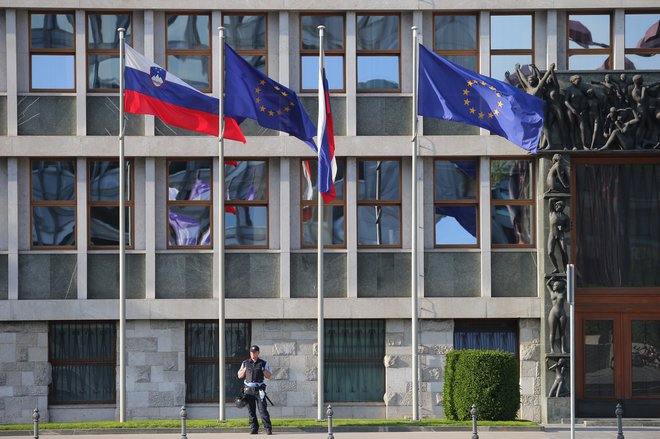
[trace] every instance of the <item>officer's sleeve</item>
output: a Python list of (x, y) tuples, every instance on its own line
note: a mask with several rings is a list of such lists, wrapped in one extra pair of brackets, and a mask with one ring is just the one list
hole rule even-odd
[(268, 372), (268, 373), (272, 373), (269, 366), (269, 363), (265, 361), (264, 364), (265, 362), (264, 366), (264, 370)]

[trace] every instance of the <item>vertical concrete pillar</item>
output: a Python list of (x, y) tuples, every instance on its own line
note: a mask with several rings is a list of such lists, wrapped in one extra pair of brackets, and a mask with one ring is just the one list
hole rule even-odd
[(87, 273), (88, 227), (87, 206), (87, 159), (83, 157), (77, 159), (76, 180), (76, 244), (77, 266), (77, 283), (78, 299), (87, 299), (87, 288), (88, 284)]
[(345, 71), (346, 109), (346, 136), (357, 136), (357, 54), (356, 56), (357, 45), (356, 12), (348, 11), (346, 15), (345, 67)]
[(19, 231), (18, 212), (19, 208), (18, 203), (18, 160), (14, 157), (7, 158), (7, 216), (8, 214), (7, 231), (8, 265), (8, 300), (18, 300), (18, 241)]
[(492, 288), (491, 283), (492, 276), (491, 271), (492, 264), (491, 259), (491, 233), (490, 178), (490, 161), (488, 157), (481, 157), (480, 163), (479, 178), (480, 183), (479, 190), (480, 204), (479, 208), (480, 212), (480, 233), (481, 255), (481, 297), (491, 297)]
[(612, 19), (612, 30), (613, 39), (612, 43), (614, 60), (612, 69), (616, 70), (625, 70), (625, 9), (615, 9)]
[(145, 159), (145, 204), (144, 208), (145, 216), (145, 226), (144, 230), (145, 236), (145, 287), (147, 299), (155, 299), (156, 295), (156, 288), (155, 284), (156, 272), (156, 260), (155, 247), (156, 237), (155, 226), (156, 222), (155, 205), (156, 191), (155, 160), (152, 156)]
[(291, 165), (298, 162), (295, 158), (281, 157), (280, 162), (279, 191), (279, 206), (272, 206), (269, 208), (273, 211), (279, 207), (280, 261), (280, 297), (284, 299), (290, 298), (291, 290), (290, 280), (291, 278), (291, 230), (290, 226), (291, 218)]
[[(151, 60), (155, 59), (154, 32), (154, 12), (151, 10), (144, 10), (143, 24), (144, 38), (144, 54), (146, 58)], [(144, 132), (145, 136), (154, 136), (155, 130), (155, 121), (154, 116), (146, 115), (144, 117)]]
[(6, 40), (6, 63), (7, 99), (6, 103), (7, 119), (7, 136), (16, 136), (18, 123), (17, 82), (17, 40), (16, 9), (5, 9), (5, 16)]
[(345, 194), (346, 200), (346, 217), (345, 215), (346, 227), (347, 265), (347, 297), (352, 298), (358, 297), (358, 284), (357, 280), (358, 276), (357, 265), (358, 254), (357, 245), (358, 236), (357, 225), (357, 159), (349, 156), (346, 160)]
[(75, 72), (76, 78), (75, 82), (76, 96), (76, 132), (77, 136), (86, 136), (86, 110), (87, 88), (87, 71), (86, 40), (85, 36), (86, 32), (86, 15), (84, 10), (75, 10)]

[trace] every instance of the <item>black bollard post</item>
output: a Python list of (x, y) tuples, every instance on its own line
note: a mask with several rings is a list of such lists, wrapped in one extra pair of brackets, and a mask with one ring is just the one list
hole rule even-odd
[(623, 410), (622, 406), (619, 402), (616, 406), (615, 414), (617, 419), (617, 435), (616, 439), (624, 439), (624, 435), (622, 429), (622, 422)]
[(187, 414), (185, 406), (182, 406), (180, 411), (181, 423), (181, 439), (187, 439), (186, 426), (186, 422)]
[(40, 416), (39, 412), (37, 408), (35, 408), (32, 416), (34, 428), (34, 439), (38, 439), (39, 437), (39, 422)]
[(332, 429), (332, 421), (333, 413), (332, 406), (328, 404), (326, 415), (327, 415), (328, 423), (328, 438), (326, 439), (334, 439), (334, 437)]
[(470, 412), (472, 416), (473, 432), (471, 439), (479, 439), (478, 433), (477, 430), (477, 413), (478, 413), (476, 405), (473, 404)]

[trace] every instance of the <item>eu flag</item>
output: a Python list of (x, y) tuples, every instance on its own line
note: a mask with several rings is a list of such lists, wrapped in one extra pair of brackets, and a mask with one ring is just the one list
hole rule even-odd
[(510, 85), (466, 69), (439, 56), (420, 44), (418, 94), (418, 114), (443, 119), (474, 125), (488, 130), (507, 139), (525, 150), (536, 153), (543, 124), (543, 110), (545, 102)]
[(229, 45), (225, 44), (225, 60), (226, 70), (224, 108), (225, 116), (236, 119), (239, 123), (246, 118), (254, 119), (260, 126), (271, 129), (286, 132), (304, 141), (310, 145), (314, 145), (313, 138), (316, 134), (316, 129), (303, 107), (297, 95), (291, 90), (273, 80), (252, 66), (232, 49)]

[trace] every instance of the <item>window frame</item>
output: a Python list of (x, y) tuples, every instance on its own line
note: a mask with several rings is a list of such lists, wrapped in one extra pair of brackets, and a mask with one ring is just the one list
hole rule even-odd
[[(481, 200), (481, 194), (479, 189), (481, 184), (481, 178), (480, 168), (481, 162), (479, 158), (474, 156), (456, 157), (451, 156), (447, 157), (435, 157), (433, 160), (433, 226), (434, 248), (462, 248), (479, 249), (481, 246), (481, 214), (480, 210)], [(476, 165), (476, 196), (474, 200), (467, 199), (443, 200), (437, 198), (436, 189), (436, 162), (441, 161), (463, 161), (465, 160), (474, 160)], [(437, 244), (437, 239), (435, 223), (436, 209), (441, 206), (472, 206), (476, 207), (476, 244)]]
[(309, 89), (303, 89), (303, 76), (302, 59), (306, 56), (314, 56), (318, 57), (320, 51), (316, 49), (304, 49), (302, 33), (303, 25), (303, 17), (308, 16), (334, 16), (342, 18), (343, 35), (342, 39), (343, 49), (324, 49), (324, 56), (341, 56), (343, 69), (342, 75), (343, 89), (328, 89), (329, 93), (346, 93), (346, 14), (342, 12), (305, 12), (299, 14), (298, 21), (300, 34), (298, 63), (299, 73), (299, 93), (317, 93), (319, 88)]
[[(165, 18), (164, 22), (165, 28), (165, 37), (164, 41), (165, 45), (165, 70), (170, 71), (169, 64), (169, 56), (208, 56), (209, 62), (209, 87), (204, 89), (198, 89), (192, 86), (194, 88), (200, 92), (207, 94), (212, 93), (214, 76), (213, 75), (214, 70), (212, 54), (213, 45), (212, 20), (211, 12), (197, 11), (185, 11), (169, 11), (165, 13)], [(196, 49), (169, 49), (169, 34), (168, 18), (173, 16), (207, 16), (209, 20), (209, 46), (208, 50)]]
[[(245, 207), (262, 206), (266, 207), (266, 245), (230, 245), (226, 244), (226, 220), (225, 223), (225, 230), (223, 230), (223, 239), (225, 239), (225, 249), (268, 249), (270, 241), (270, 210), (269, 206), (270, 188), (269, 179), (270, 175), (269, 170), (270, 163), (268, 157), (225, 157), (225, 161), (224, 166), (227, 166), (227, 161), (248, 162), (265, 162), (265, 175), (266, 187), (264, 200), (227, 200), (225, 195), (224, 203), (226, 216), (226, 209), (228, 206)], [(223, 177), (227, 174), (223, 172)]]
[[(489, 19), (489, 60), (491, 67), (490, 75), (492, 76), (492, 60), (493, 56), (506, 55), (529, 55), (531, 58), (531, 64), (535, 63), (535, 48), (536, 44), (535, 37), (535, 13), (532, 11), (497, 11), (491, 13)], [(531, 49), (492, 49), (492, 35), (493, 31), (492, 26), (492, 16), (529, 16), (531, 19)], [(505, 78), (494, 78), (503, 82)], [(510, 68), (513, 72), (514, 65)]]
[[(635, 55), (642, 56), (647, 55), (656, 56), (660, 59), (660, 47), (654, 48), (626, 48), (625, 33), (624, 31), (624, 55)], [(643, 9), (641, 10), (625, 10), (624, 15), (624, 26), (625, 24), (625, 16), (630, 15), (635, 15), (656, 14), (660, 15), (660, 9)], [(645, 69), (637, 69), (637, 71), (650, 71)]]
[(517, 362), (520, 361), (520, 326), (518, 320), (514, 319), (456, 319), (454, 324), (453, 337), (452, 341), (454, 350), (456, 348), (456, 341), (457, 333), (462, 332), (468, 332), (464, 330), (470, 328), (472, 332), (477, 332), (481, 334), (485, 334), (492, 333), (498, 326), (502, 329), (512, 329), (515, 336), (515, 352), (513, 355)]
[[(356, 36), (356, 93), (361, 94), (386, 93), (401, 93), (402, 89), (402, 71), (401, 40), (401, 12), (383, 12), (379, 13), (365, 12), (359, 12), (355, 14), (356, 26), (355, 25)], [(363, 16), (371, 16), (375, 17), (382, 16), (394, 16), (398, 17), (398, 50), (393, 50), (377, 49), (371, 50), (361, 49), (357, 48), (357, 43), (359, 31), (359, 18)], [(373, 57), (376, 56), (396, 56), (398, 59), (398, 89), (362, 89), (357, 88), (359, 73), (359, 57)]]
[[(475, 62), (476, 67), (475, 72), (480, 72), (480, 59), (479, 55), (480, 43), (479, 33), (480, 27), (480, 13), (473, 11), (466, 11), (464, 12), (434, 12), (433, 17), (433, 26), (432, 30), (433, 44), (433, 51), (437, 54), (444, 57), (451, 56), (474, 56), (476, 63)], [(473, 50), (441, 50), (436, 48), (436, 41), (435, 37), (436, 31), (436, 16), (474, 16), (476, 19), (476, 48)]]
[[(165, 170), (166, 174), (165, 197), (166, 195), (165, 212), (165, 226), (166, 250), (212, 250), (214, 245), (214, 210), (213, 206), (214, 196), (214, 162), (213, 158), (207, 157), (167, 157)], [(209, 207), (210, 216), (209, 217), (210, 230), (209, 245), (171, 245), (169, 237), (170, 233), (169, 228), (170, 223), (169, 218), (170, 206), (205, 206)], [(169, 194), (170, 184), (170, 174), (169, 170), (171, 162), (195, 162), (198, 161), (209, 161), (209, 171), (210, 195), (209, 200), (170, 200)]]
[[(42, 93), (75, 93), (77, 81), (76, 62), (76, 17), (75, 10), (28, 10), (28, 52), (29, 74), (29, 92)], [(68, 49), (60, 48), (32, 48), (32, 32), (31, 19), (34, 14), (39, 15), (55, 15), (64, 14), (73, 16), (73, 47)], [(33, 76), (33, 55), (73, 56), (74, 63), (73, 70), (73, 88), (55, 88), (51, 89), (33, 88), (32, 80)]]
[[(357, 228), (357, 248), (360, 249), (398, 248), (402, 248), (402, 239), (403, 235), (402, 228), (403, 227), (402, 220), (403, 213), (402, 202), (402, 176), (403, 170), (401, 157), (395, 158), (391, 157), (387, 158), (356, 158), (356, 176), (359, 181), (359, 171), (361, 162), (365, 162), (374, 161), (372, 162), (385, 161), (398, 162), (399, 166), (399, 180), (398, 184), (399, 188), (399, 197), (398, 201), (394, 200), (360, 200), (358, 195), (356, 193), (356, 205), (357, 203), (356, 214), (358, 227)], [(399, 207), (399, 244), (383, 244), (379, 245), (359, 244), (359, 212), (361, 206), (370, 206), (374, 207), (383, 206), (392, 206)]]
[(229, 12), (223, 12), (222, 16), (223, 20), (223, 27), (224, 25), (224, 18), (230, 16), (263, 16), (265, 19), (265, 36), (264, 49), (258, 49), (242, 50), (234, 49), (238, 55), (244, 58), (247, 56), (264, 56), (265, 62), (265, 73), (268, 77), (268, 50), (269, 40), (268, 36), (269, 30), (269, 26), (268, 13), (264, 12), (235, 11), (234, 11)]
[[(108, 157), (94, 157), (87, 158), (86, 175), (87, 197), (87, 241), (88, 249), (95, 250), (119, 249), (119, 245), (96, 245), (91, 242), (91, 211), (92, 207), (119, 207), (119, 200), (115, 201), (93, 201), (91, 198), (91, 168), (92, 162), (119, 162), (118, 158), (116, 159)], [(130, 232), (130, 244), (126, 245), (126, 249), (133, 250), (135, 247), (135, 196), (135, 167), (133, 158), (125, 158), (125, 162), (129, 169), (133, 170), (132, 177), (129, 181), (128, 197), (125, 197), (124, 206), (130, 208), (130, 219), (131, 223)]]
[[(78, 239), (77, 240), (78, 216), (78, 211), (77, 206), (78, 202), (77, 185), (78, 179), (77, 158), (73, 157), (31, 157), (29, 163), (29, 198), (30, 220), (30, 227), (29, 231), (30, 237), (30, 250), (46, 251), (55, 250), (73, 250), (77, 249)], [(51, 162), (60, 161), (73, 161), (74, 165), (74, 200), (47, 200), (37, 201), (33, 200), (33, 163), (43, 161)], [(35, 245), (33, 236), (34, 230), (34, 207), (74, 207), (74, 226), (75, 244), (70, 246), (61, 246)]]
[(133, 15), (133, 11), (129, 10), (119, 11), (86, 11), (85, 18), (85, 33), (86, 79), (86, 89), (88, 93), (119, 93), (119, 88), (115, 89), (111, 88), (90, 88), (89, 80), (90, 68), (90, 56), (116, 55), (118, 59), (120, 55), (120, 49), (90, 49), (90, 31), (89, 20), (90, 16), (99, 15), (128, 15), (129, 17), (131, 28), (131, 32), (128, 41), (125, 42), (133, 47), (133, 26), (134, 20)]
[[(609, 69), (603, 70), (602, 71), (607, 72), (613, 70), (613, 41), (614, 37), (613, 28), (613, 11), (609, 10), (568, 10), (566, 13), (566, 33), (565, 37), (566, 43), (565, 47), (566, 51), (566, 66), (569, 71), (570, 69), (570, 59), (571, 55), (607, 55), (606, 60), (609, 60)], [(610, 43), (608, 48), (570, 48), (570, 20), (572, 15), (596, 15), (609, 16), (609, 35)], [(597, 72), (601, 71), (595, 68), (591, 71)]]

